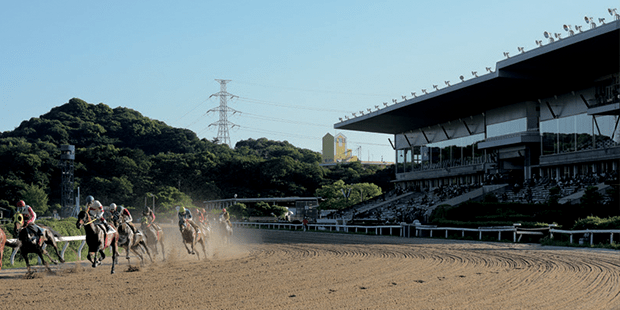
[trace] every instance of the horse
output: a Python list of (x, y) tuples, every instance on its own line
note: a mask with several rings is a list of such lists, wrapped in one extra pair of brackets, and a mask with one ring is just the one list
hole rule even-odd
[[(24, 226), (25, 219), (22, 214), (18, 214), (15, 218), (14, 225), (14, 231), (19, 241), (19, 251), (27, 266), (28, 273), (32, 273), (31, 269), (28, 254), (33, 253), (37, 254), (45, 266), (47, 270), (51, 272), (48, 264), (42, 255), (46, 255), (53, 264), (58, 264), (59, 262), (51, 257), (44, 247), (38, 243), (37, 232), (31, 231), (35, 228), (31, 225)], [(39, 226), (43, 231), (44, 245), (48, 245), (52, 246), (61, 264), (65, 262), (58, 250), (58, 247), (55, 240), (55, 237), (61, 237), (60, 234), (45, 226), (39, 224)]]
[(220, 216), (219, 219), (217, 226), (218, 226), (218, 232), (224, 244), (230, 244), (232, 241), (233, 233), (233, 229), (224, 218), (223, 216)]
[(19, 240), (18, 240), (14, 242), (8, 240), (4, 231), (0, 226), (0, 271), (2, 268), (2, 262), (5, 244), (10, 247), (14, 247), (12, 248), (19, 247), (21, 244)]
[[(195, 246), (198, 241), (201, 245), (206, 259), (207, 258), (205, 240), (204, 235), (200, 232), (196, 231), (194, 227), (185, 220), (182, 226), (181, 234), (183, 239), (183, 243), (187, 250), (189, 254), (197, 254), (199, 260), (200, 260), (200, 256), (199, 252), (195, 251)], [(191, 251), (188, 245), (188, 244), (191, 244)]]
[[(79, 230), (84, 227), (86, 235), (86, 242), (89, 248), (89, 252), (87, 256), (88, 260), (92, 263), (92, 267), (94, 268), (101, 264), (102, 260), (106, 257), (104, 249), (110, 246), (112, 251), (112, 264), (111, 273), (115, 274), (115, 266), (118, 256), (118, 245), (119, 233), (116, 231), (108, 232), (106, 233), (105, 229), (93, 223), (96, 219), (92, 219), (89, 213), (83, 210), (78, 215), (76, 226)], [(98, 252), (101, 256), (98, 260), (97, 256)], [(94, 258), (92, 255), (94, 252)]]
[(163, 259), (165, 261), (164, 237), (164, 233), (162, 229), (158, 226), (153, 223), (148, 223), (146, 217), (143, 217), (141, 223), (141, 230), (145, 233), (146, 237), (146, 245), (152, 249), (156, 258), (158, 254), (158, 246), (157, 248), (158, 242), (161, 246), (161, 248)]
[(131, 250), (133, 252), (139, 257), (141, 262), (144, 262), (144, 256), (136, 249), (140, 249), (140, 245), (145, 250), (149, 257), (152, 263), (153, 260), (145, 241), (146, 237), (139, 229), (135, 234), (131, 229), (126, 221), (122, 218), (114, 218), (114, 225), (116, 226), (119, 233), (119, 237), (118, 246), (124, 248), (126, 253), (126, 258), (129, 264), (130, 262), (129, 251)]

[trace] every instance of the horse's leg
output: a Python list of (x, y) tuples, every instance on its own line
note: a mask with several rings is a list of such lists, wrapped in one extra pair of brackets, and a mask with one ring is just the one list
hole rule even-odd
[(129, 253), (130, 249), (133, 250), (133, 248), (128, 244), (124, 245), (126, 246), (121, 246), (121, 248), (124, 248), (126, 253), (126, 258), (128, 262), (129, 265), (130, 263), (130, 258)]
[(188, 252), (188, 254), (193, 254), (191, 250), (190, 252), (190, 250), (187, 244), (188, 244), (188, 243), (184, 241), (183, 243), (186, 248), (186, 249)]
[[(192, 254), (196, 254), (195, 248), (196, 246), (197, 239), (199, 236), (199, 235), (196, 231), (193, 235), (191, 249), (192, 247)], [(198, 253), (198, 257), (199, 259), (199, 255)]]
[(44, 254), (53, 261), (50, 256), (49, 253), (48, 254), (46, 250), (44, 253), (44, 250), (41, 250), (37, 252), (37, 254), (41, 260), (48, 271), (49, 272), (51, 272), (52, 271), (49, 266), (48, 262), (44, 259), (43, 254)]
[[(61, 263), (65, 263), (65, 261), (64, 259), (59, 252), (57, 244), (52, 235), (52, 238), (47, 240), (46, 243), (47, 244), (52, 246), (58, 258)], [(53, 262), (55, 261), (53, 260), (51, 261)], [(49, 259), (51, 260), (51, 258)]]
[[(50, 255), (49, 252), (42, 248), (38, 254), (41, 258), (42, 262), (43, 260), (43, 254), (47, 256), (52, 263), (57, 264), (58, 264), (58, 261), (54, 260)], [(57, 250), (56, 248), (56, 253), (58, 254)]]
[(114, 274), (115, 272), (115, 267), (116, 261), (118, 257), (119, 253), (118, 252), (118, 234), (114, 237), (115, 239), (111, 241), (112, 259), (112, 263), (111, 274)]
[(205, 240), (203, 239), (200, 240), (204, 255), (205, 259), (207, 259), (206, 244)]
[(164, 237), (163, 230), (160, 234), (160, 236), (159, 240), (162, 250), (162, 254), (164, 262), (166, 258), (165, 257), (164, 241)]
[[(131, 247), (131, 251), (136, 254), (139, 258), (141, 263), (143, 263), (144, 259), (141, 253), (140, 253), (136, 250), (139, 249), (139, 245), (141, 244), (136, 244)], [(127, 255), (127, 259), (129, 260), (129, 255)]]
[(26, 253), (20, 249), (20, 252), (25, 261), (27, 267), (28, 273), (31, 273), (31, 269), (28, 257), (28, 253)]
[[(96, 267), (95, 262), (92, 256), (93, 252), (88, 252), (87, 257), (88, 261), (89, 261), (93, 264), (92, 268)], [(95, 260), (96, 258), (96, 251), (95, 253)]]
[(148, 255), (150, 259), (151, 263), (153, 263), (153, 259), (149, 250), (144, 240), (141, 240), (137, 246), (141, 245), (143, 249), (144, 250), (145, 250)]

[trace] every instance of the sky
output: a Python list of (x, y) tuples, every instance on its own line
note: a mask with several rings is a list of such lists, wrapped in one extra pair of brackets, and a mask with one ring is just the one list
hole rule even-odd
[(518, 54), (517, 46), (532, 50), (545, 31), (565, 34), (562, 24), (581, 25), (588, 30), (583, 16), (612, 20), (606, 9), (620, 7), (618, 0), (568, 1), (293, 1), (180, 1), (1, 1), (0, 7), (0, 131), (14, 130), (22, 121), (42, 115), (76, 97), (93, 104), (103, 103), (111, 107), (127, 107), (174, 127), (191, 129), (201, 138), (214, 139), (217, 135), (219, 112), (207, 112), (218, 107), (220, 86), (216, 79), (229, 80), (226, 91), (238, 97), (227, 100), (228, 106), (240, 113), (228, 114), (228, 121), (236, 125), (229, 130), (232, 145), (241, 140), (263, 138), (289, 142), (298, 147), (321, 152), (323, 135), (342, 133), (348, 138), (348, 148), (362, 160), (393, 161), (395, 154), (388, 141), (391, 135), (351, 131), (337, 131), (332, 127), (342, 118), (406, 96), (448, 81), (457, 82), (460, 75), (471, 79), (471, 70), (483, 74), (498, 61), (504, 59), (503, 52)]

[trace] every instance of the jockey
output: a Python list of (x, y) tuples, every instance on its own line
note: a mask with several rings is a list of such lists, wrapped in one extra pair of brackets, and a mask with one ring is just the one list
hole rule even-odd
[(226, 223), (231, 227), (232, 227), (232, 225), (230, 221), (230, 216), (226, 209), (224, 207), (221, 212), (220, 217), (223, 218)]
[(202, 208), (204, 209), (198, 209), (199, 215), (199, 220), (201, 224), (207, 225), (208, 223), (207, 213), (206, 209)]
[(199, 231), (199, 228), (197, 224), (193, 221), (191, 211), (188, 209), (184, 207), (180, 207), (178, 215), (179, 221), (179, 228), (181, 232), (183, 229), (184, 222), (186, 221), (196, 229), (196, 231)]
[(147, 226), (154, 226), (152, 227), (156, 230), (160, 230), (160, 228), (155, 222), (155, 215), (153, 211), (148, 206), (145, 206), (144, 210), (143, 208), (143, 215), (146, 220)]
[(93, 196), (88, 196), (86, 199), (86, 206), (88, 207), (87, 212), (92, 216), (97, 219), (103, 224), (106, 233), (112, 230), (110, 226), (106, 221), (103, 215), (104, 214), (104, 210), (102, 205), (98, 200), (94, 200)]
[(122, 206), (118, 206), (114, 203), (110, 203), (110, 207), (113, 218), (117, 219), (121, 219), (130, 226), (130, 228), (134, 234), (136, 233), (136, 229), (133, 223), (132, 222), (133, 219), (128, 209), (127, 209)]
[(24, 200), (19, 200), (16, 205), (16, 212), (20, 214), (24, 217), (25, 221), (22, 227), (27, 227), (30, 225), (37, 231), (38, 237), (38, 243), (40, 247), (45, 240), (42, 228), (34, 223), (36, 219), (36, 214), (30, 206), (25, 204)]

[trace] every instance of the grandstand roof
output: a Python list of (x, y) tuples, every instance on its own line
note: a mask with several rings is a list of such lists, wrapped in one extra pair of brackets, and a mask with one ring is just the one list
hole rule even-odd
[(525, 101), (533, 101), (579, 90), (600, 78), (620, 71), (620, 21), (615, 21), (556, 41), (528, 51), (497, 62), (495, 72), (484, 75), (414, 98), (406, 100), (376, 111), (334, 124), (334, 128), (338, 129), (393, 134), (398, 134), (479, 114), (490, 109)]

